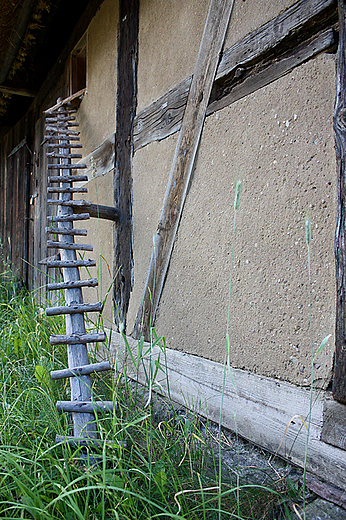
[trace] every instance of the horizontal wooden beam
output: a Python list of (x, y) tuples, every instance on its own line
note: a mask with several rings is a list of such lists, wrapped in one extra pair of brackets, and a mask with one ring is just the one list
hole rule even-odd
[(61, 249), (72, 250), (93, 251), (93, 246), (88, 244), (83, 244), (66, 242), (58, 241), (52, 241), (48, 240), (47, 243), (47, 248), (52, 248)]
[(120, 217), (120, 213), (118, 209), (112, 207), (95, 204), (91, 204), (81, 208), (74, 208), (74, 212), (78, 214), (80, 210), (83, 211), (87, 210), (90, 216), (90, 217), (97, 218), (114, 221), (114, 222), (118, 222)]
[(74, 314), (88, 312), (101, 312), (103, 307), (102, 302), (97, 303), (93, 304), (82, 303), (84, 304), (74, 304), (65, 306), (51, 307), (47, 308), (46, 311), (47, 316), (59, 315), (64, 314)]
[(76, 333), (69, 335), (50, 335), (50, 345), (60, 345), (64, 344), (71, 345), (77, 345), (98, 342), (102, 342), (106, 340), (105, 334), (101, 333), (88, 334), (82, 333)]
[(79, 228), (73, 229), (67, 229), (60, 227), (46, 227), (46, 232), (50, 234), (66, 235), (75, 236), (75, 235), (82, 236), (86, 236), (87, 234), (87, 230), (85, 229), (77, 229)]
[[(336, 39), (329, 33), (320, 34), (337, 22), (336, 2), (332, 0), (300, 0), (277, 17), (257, 29), (225, 51), (218, 67), (209, 105), (207, 109), (207, 115), (226, 106), (284, 75), (297, 66), (321, 52), (333, 47)], [(189, 77), (136, 115), (134, 127), (134, 147), (135, 151), (153, 141), (163, 139), (179, 130), (181, 125), (192, 77)], [(299, 54), (305, 46), (309, 47), (300, 58)], [(247, 81), (246, 88), (240, 87), (243, 81)], [(286, 61), (291, 54), (293, 59)], [(222, 99), (229, 95), (227, 99)]]
[(79, 377), (84, 375), (88, 375), (95, 372), (107, 371), (111, 369), (111, 365), (109, 361), (103, 361), (105, 362), (94, 363), (83, 366), (53, 371), (52, 370), (50, 374), (52, 379), (55, 380), (67, 378), (72, 377)]
[(89, 279), (87, 280), (80, 280), (72, 281), (60, 282), (49, 284), (47, 284), (47, 290), (61, 290), (74, 288), (91, 287), (95, 287), (99, 284), (97, 279)]
[(38, 92), (30, 90), (17, 87), (12, 87), (4, 85), (0, 85), (0, 93), (14, 95), (23, 97), (27, 97), (34, 98)]
[(56, 404), (57, 411), (60, 412), (85, 413), (106, 412), (112, 412), (117, 409), (116, 404), (111, 401), (96, 401), (92, 402), (84, 401), (58, 401)]

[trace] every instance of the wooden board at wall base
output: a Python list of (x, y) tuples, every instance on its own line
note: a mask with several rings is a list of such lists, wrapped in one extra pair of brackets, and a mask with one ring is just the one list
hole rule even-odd
[[(306, 431), (301, 419), (306, 422), (310, 408), (310, 390), (266, 377), (259, 376), (237, 369), (232, 369), (233, 383), (228, 374), (225, 388), (222, 425), (237, 432), (240, 436), (273, 453), (277, 451), (280, 456), (303, 468), (306, 442)], [(169, 379), (170, 395), (172, 399), (218, 423), (219, 418), (224, 365), (212, 361), (171, 349), (166, 349), (165, 354), (156, 347), (151, 351), (151, 359), (159, 359), (167, 374), (161, 372), (159, 383), (163, 393), (167, 394), (167, 375)], [(308, 471), (340, 488), (346, 489), (346, 452), (322, 441), (324, 403), (326, 394), (316, 390), (313, 397), (312, 419), (307, 462)], [(117, 353), (117, 362), (121, 364), (125, 358), (124, 341), (121, 335), (113, 331), (111, 337), (111, 349), (105, 355), (115, 357)], [(129, 375), (145, 385), (146, 381), (143, 367), (137, 373), (129, 364), (127, 368)], [(138, 343), (131, 337), (126, 337), (135, 357)], [(165, 356), (167, 360), (167, 368), (163, 366)]]

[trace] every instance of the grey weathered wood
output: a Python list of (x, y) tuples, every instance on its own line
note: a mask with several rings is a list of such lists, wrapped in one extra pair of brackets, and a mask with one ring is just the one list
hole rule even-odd
[(59, 199), (47, 199), (47, 204), (65, 206), (75, 207), (82, 208), (87, 208), (91, 206), (91, 202), (90, 201), (82, 200), (75, 200), (63, 201)]
[(69, 345), (74, 345), (91, 343), (96, 342), (103, 342), (106, 338), (105, 334), (101, 333), (88, 334), (86, 333), (79, 333), (75, 332), (75, 333), (68, 335), (69, 334), (63, 335), (50, 335), (50, 345), (60, 345), (64, 344)]
[(109, 361), (102, 362), (89, 364), (85, 366), (79, 367), (74, 367), (66, 369), (51, 371), (50, 375), (53, 380), (63, 379), (73, 377), (79, 377), (83, 375), (88, 375), (92, 373), (98, 372), (107, 371), (111, 369), (111, 365)]
[(48, 169), (82, 169), (87, 168), (87, 165), (85, 164), (81, 164), (77, 163), (75, 164), (70, 164), (66, 165), (60, 164), (48, 164)]
[(339, 0), (339, 42), (337, 54), (337, 64), (335, 110), (333, 120), (337, 166), (337, 197), (336, 224), (334, 245), (336, 264), (336, 319), (333, 394), (335, 400), (346, 404), (346, 232), (346, 114), (346, 34), (345, 19), (346, 13), (345, 0)]
[(133, 124), (136, 113), (137, 99), (137, 72), (139, 17), (139, 6), (140, 0), (119, 0), (119, 14), (120, 20), (118, 34), (117, 74), (116, 132), (115, 139), (114, 197), (114, 204), (119, 210), (119, 222), (114, 226), (113, 243), (113, 273), (114, 277), (113, 290), (113, 299), (116, 310), (114, 317), (116, 324), (119, 328), (125, 329), (128, 307), (133, 284), (133, 235), (132, 202), (133, 136)]
[(49, 183), (54, 182), (66, 183), (71, 182), (79, 182), (88, 181), (88, 177), (84, 175), (67, 175), (62, 178), (61, 174), (58, 176), (50, 176), (48, 177), (48, 181)]
[[(60, 136), (64, 137), (66, 136), (70, 137), (71, 136), (79, 136), (81, 132), (77, 131), (73, 131), (69, 129), (68, 129), (66, 124), (62, 125), (58, 125), (54, 126), (50, 125), (46, 125), (46, 131), (58, 132)], [(72, 125), (67, 125), (70, 126)]]
[(90, 219), (90, 214), (88, 213), (83, 213), (79, 214), (70, 214), (55, 216), (48, 216), (47, 219), (50, 222), (69, 222), (82, 220), (86, 220)]
[[(71, 314), (89, 312), (101, 312), (103, 307), (101, 302), (93, 304), (89, 304), (83, 303), (75, 304), (73, 303), (67, 306), (62, 306), (46, 308), (46, 312), (47, 316), (59, 315), (64, 314)], [(64, 282), (67, 283), (69, 282)]]
[(87, 193), (88, 191), (88, 189), (83, 187), (79, 188), (65, 187), (67, 188), (61, 187), (48, 187), (47, 190), (48, 193)]
[(100, 205), (90, 203), (90, 204), (80, 208), (78, 207), (74, 208), (75, 215), (79, 213), (79, 211), (83, 211), (87, 210), (90, 216), (90, 217), (97, 218), (114, 221), (114, 222), (118, 222), (120, 217), (120, 211), (116, 208)]
[[(273, 81), (307, 59), (328, 48), (332, 43), (322, 39), (316, 41), (320, 47), (314, 51), (310, 48), (309, 53), (305, 53), (304, 59), (300, 61), (298, 52), (294, 51), (294, 47), (300, 44), (303, 48), (305, 41), (308, 45), (310, 39), (326, 28), (330, 27), (337, 19), (335, 0), (300, 0), (277, 17), (254, 31), (225, 51), (217, 69), (216, 80), (213, 90), (227, 78), (236, 85), (249, 76), (249, 68), (252, 72), (253, 86), (248, 78), (246, 89), (241, 89), (238, 85), (237, 96), (234, 91), (223, 106), (221, 102), (207, 108), (207, 115), (237, 100), (267, 83), (264, 81), (266, 63), (272, 67), (268, 71), (268, 80)], [(137, 150), (152, 141), (162, 139), (179, 130), (184, 112), (188, 93), (192, 78), (189, 77), (142, 111), (136, 117), (134, 127), (134, 149)], [(288, 66), (285, 53), (288, 49), (295, 57)], [(264, 64), (260, 67), (261, 81), (257, 81), (257, 71), (255, 67), (261, 60)], [(283, 61), (276, 69), (272, 60)], [(215, 100), (212, 93), (211, 104)]]
[(207, 116), (229, 105), (280, 78), (295, 68), (311, 58), (335, 45), (336, 41), (335, 33), (333, 29), (328, 29), (320, 34), (309, 43), (305, 42), (288, 51), (279, 58), (265, 59), (262, 68), (256, 64), (246, 70), (244, 68), (240, 73), (240, 79), (238, 83), (220, 89), (219, 98), (209, 104), (207, 111)]
[(188, 187), (198, 148), (219, 57), (221, 53), (233, 6), (234, 0), (211, 0), (204, 31), (189, 93), (183, 119), (167, 189), (155, 240), (155, 246), (151, 258), (141, 305), (137, 315), (134, 331), (135, 336), (139, 337), (144, 330), (144, 335), (148, 337), (150, 326), (155, 317), (165, 278)]
[(95, 401), (91, 402), (87, 401), (57, 401), (56, 406), (58, 412), (70, 412), (83, 413), (106, 412), (112, 412), (117, 409), (115, 402), (113, 407), (113, 401)]
[[(305, 484), (311, 491), (322, 498), (339, 506), (346, 510), (346, 491), (330, 484), (325, 482), (325, 480), (320, 480), (314, 475), (308, 473), (306, 476)], [(316, 520), (320, 517), (314, 515), (314, 517)]]
[(83, 154), (73, 153), (61, 154), (54, 152), (47, 152), (46, 155), (49, 158), (59, 158), (57, 159), (64, 158), (73, 158), (75, 159), (84, 157), (81, 155)]
[(346, 450), (346, 405), (333, 401), (325, 401), (324, 407), (323, 424), (321, 440), (325, 442), (341, 449)]
[[(45, 111), (45, 114), (48, 115), (65, 106), (72, 101), (78, 98), (82, 98), (86, 92), (86, 88), (84, 88), (79, 91), (64, 99), (59, 101), (57, 104), (52, 107), (51, 107)], [(68, 109), (67, 111), (66, 109), (56, 113), (69, 114), (73, 113), (77, 111), (73, 109)]]
[(83, 161), (86, 165), (85, 173), (90, 181), (92, 179), (95, 177), (102, 176), (114, 169), (115, 157), (115, 134), (112, 134), (98, 147), (94, 150), (87, 156), (83, 157)]
[(88, 287), (95, 287), (99, 284), (97, 279), (90, 279), (88, 280), (83, 280), (64, 282), (60, 282), (49, 284), (47, 284), (47, 290), (58, 290), (75, 288)]
[(72, 244), (67, 242), (57, 241), (47, 241), (47, 247), (50, 248), (67, 249), (78, 250), (89, 251), (93, 251), (93, 246), (88, 244), (82, 244), (76, 243), (78, 244)]
[[(227, 374), (225, 383), (222, 420), (224, 426), (236, 432), (241, 436), (273, 453), (277, 451), (280, 456), (303, 468), (306, 444), (306, 430), (300, 418), (306, 422), (310, 411), (310, 390), (270, 378), (254, 374), (238, 369), (231, 369), (232, 378)], [(107, 359), (112, 352), (111, 362), (116, 357), (120, 370), (125, 363), (128, 376), (135, 378), (144, 385), (149, 364), (158, 359), (164, 370), (158, 377), (158, 387), (164, 395), (168, 395), (167, 380), (169, 380), (170, 399), (186, 406), (216, 422), (219, 422), (224, 370), (223, 364), (175, 350), (166, 348), (165, 353), (166, 365), (163, 361), (162, 349), (157, 346), (151, 349), (150, 344), (144, 344), (144, 351), (151, 352), (143, 358), (144, 364), (138, 371), (131, 363), (124, 349), (124, 341), (122, 335), (112, 331), (110, 350), (107, 345)], [(344, 451), (321, 441), (321, 432), (323, 427), (324, 391), (314, 389), (311, 423), (310, 439), (308, 447), (307, 470), (344, 490), (346, 486), (346, 459)], [(132, 353), (136, 357), (138, 350), (138, 342), (127, 336)]]
[[(83, 147), (82, 144), (74, 143), (70, 143), (68, 144), (64, 144), (66, 150), (72, 149), (75, 148), (81, 148)], [(56, 148), (60, 149), (62, 147), (58, 144), (48, 143), (47, 142), (46, 147), (52, 149)], [(67, 151), (66, 153), (68, 153)]]
[[(58, 135), (45, 135), (44, 137), (45, 141), (51, 141), (58, 140), (62, 142), (63, 142), (64, 139), (68, 139), (74, 141), (78, 141), (81, 139), (77, 136), (73, 136), (63, 135), (56, 134)], [(58, 147), (61, 148), (62, 148), (62, 146)], [(68, 149), (69, 147), (65, 148)]]
[(76, 236), (74, 235), (82, 236), (86, 236), (87, 234), (87, 230), (85, 229), (65, 229), (61, 227), (46, 227), (46, 232), (50, 234), (67, 235)]
[[(86, 260), (43, 260), (41, 263), (48, 266), (48, 268), (68, 268), (87, 267), (91, 267), (96, 266), (96, 261), (92, 259), (88, 259)], [(62, 252), (64, 251), (63, 249)]]

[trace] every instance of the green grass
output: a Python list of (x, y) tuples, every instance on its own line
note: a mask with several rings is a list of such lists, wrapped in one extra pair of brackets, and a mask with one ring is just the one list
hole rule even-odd
[[(146, 520), (156, 518), (170, 519), (211, 520), (222, 518), (261, 519), (282, 519), (291, 499), (286, 484), (273, 482), (268, 486), (259, 486), (225, 474), (220, 478), (218, 458), (207, 432), (197, 413), (178, 413), (169, 401), (165, 402), (167, 413), (158, 422), (154, 420), (152, 396), (156, 372), (164, 368), (153, 364), (148, 373), (149, 390), (134, 384), (125, 372), (115, 370), (110, 373), (94, 375), (93, 380), (94, 397), (118, 401), (118, 412), (108, 417), (97, 416), (98, 436), (105, 441), (99, 450), (97, 463), (86, 459), (96, 454), (53, 444), (56, 434), (67, 435), (71, 426), (68, 414), (57, 414), (55, 406), (56, 400), (69, 399), (69, 386), (67, 381), (51, 381), (49, 371), (67, 366), (65, 347), (50, 347), (49, 335), (64, 333), (64, 320), (60, 317), (48, 318), (36, 304), (34, 297), (19, 285), (6, 266), (2, 265), (0, 272), (0, 383), (1, 387), (0, 420), (0, 518), (55, 519), (59, 520), (96, 519)], [(164, 339), (156, 337), (153, 330), (153, 338), (163, 351), (161, 362), (164, 366)]]

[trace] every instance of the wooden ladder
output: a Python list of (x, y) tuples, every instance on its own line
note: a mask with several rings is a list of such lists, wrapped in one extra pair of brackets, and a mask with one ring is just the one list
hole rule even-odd
[(59, 239), (48, 240), (47, 247), (60, 250), (60, 258), (53, 257), (42, 261), (49, 268), (60, 268), (63, 274), (63, 282), (47, 284), (48, 290), (54, 291), (63, 289), (65, 294), (65, 305), (46, 309), (47, 316), (65, 315), (66, 323), (66, 335), (50, 335), (50, 345), (67, 344), (68, 369), (50, 372), (52, 379), (70, 378), (71, 394), (71, 401), (57, 401), (58, 412), (71, 412), (73, 424), (73, 436), (56, 436), (56, 443), (67, 443), (73, 446), (93, 447), (102, 441), (97, 441), (97, 428), (95, 412), (113, 412), (113, 401), (93, 401), (90, 375), (95, 372), (110, 370), (110, 362), (89, 363), (87, 347), (87, 343), (103, 342), (106, 338), (104, 333), (86, 333), (84, 312), (102, 312), (102, 302), (91, 304), (83, 302), (82, 287), (96, 287), (99, 280), (91, 278), (81, 281), (79, 268), (95, 266), (96, 262), (90, 259), (77, 259), (76, 251), (93, 251), (92, 245), (75, 243), (74, 236), (87, 236), (87, 229), (74, 229), (74, 222), (90, 219), (89, 211), (80, 209), (90, 207), (91, 203), (83, 200), (73, 200), (74, 193), (87, 193), (87, 187), (73, 187), (74, 182), (88, 181), (88, 176), (76, 174), (76, 170), (87, 168), (85, 164), (72, 164), (72, 159), (82, 158), (81, 153), (73, 153), (73, 149), (81, 149), (79, 132), (71, 129), (78, 125), (73, 114), (77, 111), (64, 105), (46, 112), (45, 129), (45, 139), (48, 161), (48, 205), (57, 205), (57, 215), (48, 217), (47, 235), (57, 236)]

